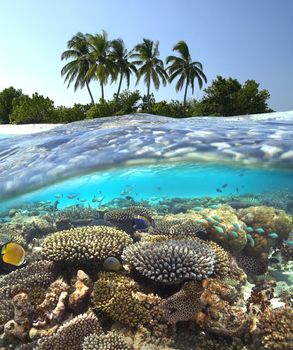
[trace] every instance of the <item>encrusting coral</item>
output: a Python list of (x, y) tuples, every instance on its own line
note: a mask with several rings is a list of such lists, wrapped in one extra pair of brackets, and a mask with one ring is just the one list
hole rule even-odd
[(131, 237), (126, 233), (120, 230), (105, 226), (91, 226), (87, 227), (79, 227), (69, 230), (57, 232), (47, 237), (44, 241), (42, 247), (42, 253), (49, 261), (80, 262), (91, 262), (89, 261), (101, 262), (109, 256), (120, 256), (123, 250), (128, 244), (132, 243)]
[(139, 292), (139, 286), (135, 281), (128, 277), (112, 272), (103, 272), (99, 274), (98, 279), (95, 283), (92, 298), (93, 309), (97, 311), (102, 312), (112, 319), (128, 326), (135, 326), (146, 323), (150, 320), (150, 317), (147, 309), (136, 296), (136, 293)]
[(35, 350), (78, 350), (82, 349), (82, 344), (85, 337), (91, 334), (96, 333), (102, 333), (102, 329), (98, 320), (94, 315), (90, 314), (82, 314), (77, 316), (71, 320), (62, 325), (54, 335), (44, 338), (39, 339), (38, 344), (34, 349)]
[(205, 306), (200, 302), (200, 297), (203, 291), (202, 283), (193, 281), (190, 281), (185, 283), (179, 291), (168, 298), (162, 301), (161, 306), (164, 311), (164, 317), (168, 322), (176, 324), (179, 321), (188, 321), (193, 319), (196, 313), (201, 310)]
[(123, 338), (122, 336), (117, 333), (112, 331), (106, 334), (92, 334), (86, 337), (83, 342), (82, 346), (82, 350), (131, 350), (127, 343)]
[(133, 266), (136, 271), (152, 280), (168, 284), (176, 284), (189, 279), (195, 279), (200, 280), (207, 277), (213, 273), (216, 256), (214, 252), (206, 243), (195, 240), (169, 240), (153, 243), (138, 243), (128, 246), (123, 252), (122, 257), (125, 261)]

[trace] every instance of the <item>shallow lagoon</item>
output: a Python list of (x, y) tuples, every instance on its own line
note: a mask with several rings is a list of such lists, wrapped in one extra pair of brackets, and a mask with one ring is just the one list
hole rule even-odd
[[(2, 241), (15, 240), (24, 246), (27, 252), (27, 265), (19, 269), (6, 265), (1, 269), (0, 294), (6, 300), (0, 313), (0, 325), (4, 326), (2, 346), (16, 348), (25, 343), (30, 343), (26, 348), (47, 349), (100, 349), (97, 344), (104, 342), (112, 349), (259, 349), (290, 348), (290, 332), (292, 313), (292, 280), (293, 146), (292, 112), (228, 118), (197, 118), (178, 120), (155, 116), (139, 115), (109, 118), (61, 126), (47, 132), (0, 141), (0, 232)], [(20, 316), (16, 311), (17, 304), (23, 311)], [(83, 335), (76, 339), (77, 332)], [(73, 339), (71, 344), (66, 337)]]

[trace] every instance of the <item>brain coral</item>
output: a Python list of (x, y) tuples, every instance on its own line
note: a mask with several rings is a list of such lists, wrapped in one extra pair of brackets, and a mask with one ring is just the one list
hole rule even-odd
[(100, 262), (110, 256), (120, 256), (123, 250), (128, 244), (132, 243), (132, 240), (130, 236), (124, 232), (107, 226), (91, 226), (87, 227), (79, 227), (69, 230), (57, 232), (47, 237), (43, 242), (42, 249), (43, 254), (48, 260), (55, 261), (75, 262), (80, 261), (84, 262), (93, 260)]
[(130, 350), (130, 348), (122, 336), (117, 333), (112, 331), (106, 334), (92, 334), (86, 337), (82, 345), (82, 349), (85, 350)]
[(102, 329), (97, 318), (93, 315), (89, 314), (83, 314), (74, 318), (63, 325), (62, 325), (54, 335), (45, 338), (41, 338), (38, 342), (39, 343), (35, 349), (36, 350), (78, 350), (82, 349), (82, 343), (85, 337), (93, 333), (102, 333)]
[(93, 309), (102, 312), (114, 320), (126, 325), (135, 326), (148, 322), (149, 318), (147, 310), (135, 295), (135, 293), (139, 291), (139, 286), (135, 281), (128, 277), (112, 272), (103, 272), (99, 274), (99, 278), (95, 283), (92, 299)]
[(216, 260), (216, 256), (214, 252), (206, 243), (195, 240), (174, 240), (162, 241), (151, 243), (138, 243), (128, 246), (123, 252), (122, 257), (126, 262), (130, 264), (141, 274), (155, 281), (170, 284), (176, 284), (188, 279), (195, 279), (200, 280), (209, 276), (214, 272), (214, 265)]

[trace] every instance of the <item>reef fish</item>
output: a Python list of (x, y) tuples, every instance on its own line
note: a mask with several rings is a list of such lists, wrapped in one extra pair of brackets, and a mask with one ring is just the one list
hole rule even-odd
[(226, 188), (228, 185), (229, 184), (224, 184), (223, 183), (222, 188)]
[(234, 238), (238, 238), (239, 236), (239, 234), (235, 231), (231, 231), (231, 233)]
[(247, 233), (248, 232), (253, 232), (254, 230), (252, 227), (248, 226), (246, 228)]
[(271, 233), (269, 233), (268, 236), (273, 239), (275, 239), (279, 237), (279, 235), (277, 233), (273, 232)]
[(212, 215), (212, 219), (213, 219), (220, 222), (221, 220), (221, 219), (218, 215), (214, 215), (213, 217)]
[(250, 234), (247, 234), (247, 239), (249, 242), (252, 248), (253, 247), (255, 246), (255, 242), (253, 238)]
[(5, 264), (16, 266), (20, 266), (24, 264), (25, 262), (25, 251), (23, 247), (19, 244), (15, 242), (9, 242), (4, 244), (1, 248), (1, 262)]
[(198, 206), (191, 208), (196, 211), (199, 211), (205, 208)]
[(233, 226), (238, 230), (240, 227), (238, 223), (233, 223)]
[(215, 225), (214, 227), (217, 232), (223, 234), (224, 234), (224, 231), (222, 227), (218, 226)]
[(223, 191), (219, 188), (217, 188), (216, 190), (217, 192), (221, 192)]
[(73, 193), (71, 193), (67, 195), (68, 200), (69, 199), (73, 199), (75, 198), (80, 194)]
[(218, 207), (218, 205), (214, 204), (215, 205), (210, 205), (209, 208), (213, 209), (217, 209)]
[(122, 265), (119, 260), (115, 257), (107, 257), (103, 263), (103, 266), (105, 270), (110, 271), (114, 271), (116, 272), (121, 270), (122, 266)]
[(133, 227), (139, 231), (147, 231), (148, 227), (152, 225), (152, 224), (149, 219), (143, 216), (138, 216), (133, 219)]
[(265, 232), (263, 228), (259, 227), (261, 228), (256, 228), (255, 231), (256, 232), (260, 234), (263, 234)]

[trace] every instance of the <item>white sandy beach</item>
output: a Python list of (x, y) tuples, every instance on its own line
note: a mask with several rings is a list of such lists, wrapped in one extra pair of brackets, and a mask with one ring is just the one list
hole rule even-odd
[(9, 124), (1, 125), (0, 123), (0, 135), (18, 135), (29, 134), (46, 131), (58, 126), (59, 126), (63, 124), (33, 124), (13, 125)]

